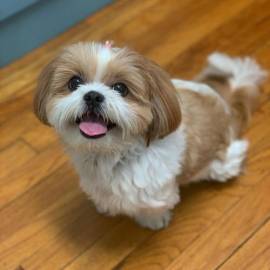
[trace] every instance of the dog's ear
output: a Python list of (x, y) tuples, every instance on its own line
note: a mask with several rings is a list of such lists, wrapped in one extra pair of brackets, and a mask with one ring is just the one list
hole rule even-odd
[(50, 89), (52, 77), (54, 72), (56, 59), (54, 59), (44, 68), (39, 76), (37, 86), (34, 95), (33, 102), (34, 112), (38, 119), (45, 124), (49, 125), (47, 117), (46, 108), (47, 101), (50, 94)]
[(177, 96), (176, 90), (171, 82), (169, 75), (157, 65), (151, 61), (147, 60), (146, 66), (147, 70), (149, 87), (150, 98), (151, 106), (152, 106), (153, 120), (146, 135), (146, 140), (148, 145), (154, 138), (161, 138), (169, 134), (175, 130), (180, 125), (181, 119), (181, 112), (180, 108), (179, 99)]

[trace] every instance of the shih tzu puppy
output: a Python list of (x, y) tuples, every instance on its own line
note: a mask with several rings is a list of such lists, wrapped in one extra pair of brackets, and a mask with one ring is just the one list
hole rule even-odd
[(215, 53), (209, 56), (207, 65), (193, 81), (170, 79), (169, 75), (156, 64), (130, 49), (113, 47), (109, 44), (93, 43), (75, 43), (63, 50), (41, 73), (34, 99), (34, 109), (37, 116), (43, 123), (53, 126), (62, 139), (80, 177), (80, 185), (96, 206), (99, 212), (111, 215), (124, 214), (134, 218), (140, 225), (153, 229), (159, 229), (168, 225), (173, 207), (180, 201), (179, 186), (188, 183), (204, 180), (213, 180), (222, 182), (239, 175), (242, 171), (248, 147), (247, 141), (240, 138), (258, 101), (259, 86), (267, 74), (250, 58), (232, 58), (223, 54)]

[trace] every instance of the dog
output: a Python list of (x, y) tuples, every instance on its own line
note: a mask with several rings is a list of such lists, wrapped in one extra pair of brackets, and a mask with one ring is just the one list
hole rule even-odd
[(96, 42), (74, 44), (67, 47), (46, 66), (40, 76), (34, 98), (34, 110), (36, 115), (42, 122), (55, 128), (61, 139), (80, 177), (81, 188), (95, 204), (98, 212), (110, 215), (124, 214), (135, 219), (141, 226), (156, 230), (168, 226), (171, 216), (171, 210), (180, 200), (180, 186), (186, 184), (203, 180), (210, 180), (224, 182), (239, 175), (243, 170), (249, 143), (241, 137), (248, 124), (250, 117), (258, 105), (260, 85), (267, 75), (252, 58), (233, 58), (221, 53), (213, 53), (208, 58), (208, 62), (199, 75), (192, 81), (173, 79), (159, 66), (133, 50)]

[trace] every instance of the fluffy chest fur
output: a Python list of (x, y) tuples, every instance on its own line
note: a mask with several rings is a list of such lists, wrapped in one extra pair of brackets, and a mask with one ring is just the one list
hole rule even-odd
[(145, 209), (150, 208), (162, 209), (164, 206), (172, 208), (179, 200), (178, 189), (175, 177), (181, 170), (181, 158), (185, 150), (185, 140), (182, 128), (179, 129), (163, 139), (155, 141), (151, 146), (147, 147), (142, 142), (137, 142), (122, 152), (107, 155), (76, 152), (70, 153), (81, 178), (81, 187), (89, 196), (94, 202), (100, 212), (105, 212), (111, 215), (122, 213), (132, 216)]

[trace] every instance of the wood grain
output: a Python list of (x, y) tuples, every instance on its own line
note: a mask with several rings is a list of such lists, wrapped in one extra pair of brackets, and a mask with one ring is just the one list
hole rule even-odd
[(223, 264), (220, 269), (225, 270), (235, 269), (244, 270), (248, 269), (249, 270), (253, 269), (255, 270), (259, 269), (264, 270), (270, 269), (270, 243), (269, 239), (270, 231), (270, 222), (268, 221), (267, 223), (262, 225), (248, 240), (239, 250), (235, 252), (233, 257)]
[[(22, 140), (19, 140), (4, 149), (0, 152), (0, 165), (1, 163), (0, 172), (0, 179), (6, 178), (12, 171), (17, 170), (26, 163), (31, 160), (35, 157), (36, 153), (32, 148), (32, 147)], [(19, 156), (20, 158), (17, 157)]]
[(224, 259), (230, 256), (250, 235), (259, 226), (270, 218), (270, 205), (268, 199), (269, 197), (265, 190), (269, 190), (270, 186), (270, 182), (268, 180), (270, 175), (267, 175), (262, 183), (256, 186), (233, 207), (228, 211), (219, 219), (205, 232), (199, 236), (197, 240), (190, 245), (167, 269), (215, 269), (222, 263)]
[(0, 127), (1, 131), (0, 152), (0, 270), (28, 269), (37, 269), (50, 270), (67, 269), (71, 270), (106, 269), (152, 269), (202, 269), (206, 270), (223, 269), (245, 269), (263, 270), (270, 269), (270, 224), (270, 124), (270, 84), (269, 79), (262, 90), (261, 105), (255, 114), (245, 135), (250, 141), (250, 148), (246, 172), (240, 177), (225, 184), (220, 184), (212, 182), (195, 184), (181, 189), (182, 202), (175, 208), (172, 223), (164, 230), (156, 232), (140, 228), (131, 220), (125, 217), (110, 218), (99, 215), (92, 204), (80, 190), (78, 183), (78, 178), (53, 130), (40, 124), (32, 112), (32, 95), (39, 72), (60, 49), (67, 44), (83, 40), (100, 40), (113, 39), (119, 45), (126, 45), (135, 49), (159, 63), (174, 76), (191, 79), (202, 67), (208, 54), (217, 50), (236, 55), (253, 55), (265, 69), (270, 69), (270, 2), (266, 0), (215, 1), (207, 0), (196, 1), (192, 0), (155, 0), (139, 1), (119, 0), (92, 15), (61, 35), (13, 63), (0, 70)]
[(29, 189), (37, 184), (53, 172), (63, 164), (67, 159), (63, 152), (58, 144), (54, 144), (49, 148), (38, 155), (35, 156), (35, 158), (25, 164), (25, 166), (21, 166), (19, 170), (12, 170), (10, 174), (0, 181), (0, 209), (6, 205), (17, 197), (24, 193)]

